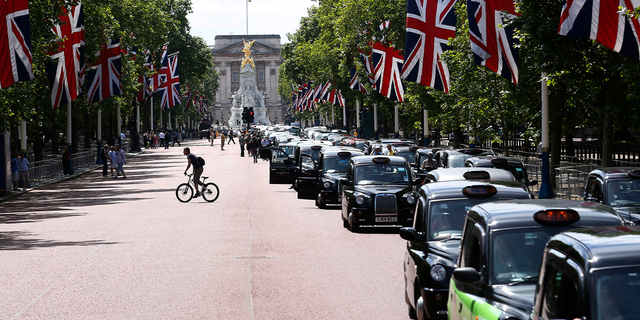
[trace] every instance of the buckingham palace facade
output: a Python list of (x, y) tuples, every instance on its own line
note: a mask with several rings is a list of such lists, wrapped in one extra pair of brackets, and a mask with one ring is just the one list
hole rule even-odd
[(269, 35), (216, 35), (212, 52), (216, 71), (219, 75), (219, 88), (215, 97), (215, 103), (209, 109), (214, 121), (223, 122), (229, 119), (231, 103), (231, 95), (240, 88), (240, 73), (243, 55), (243, 39), (250, 41), (256, 40), (251, 49), (251, 56), (254, 60), (256, 72), (256, 82), (258, 90), (265, 94), (265, 104), (267, 108), (267, 115), (272, 123), (282, 122), (287, 109), (286, 102), (277, 94), (278, 80), (278, 70), (283, 62), (280, 55), (281, 39), (280, 35), (273, 34)]

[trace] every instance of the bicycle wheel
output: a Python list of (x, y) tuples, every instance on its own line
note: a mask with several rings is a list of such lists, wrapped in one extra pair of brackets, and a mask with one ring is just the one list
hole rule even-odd
[(177, 187), (176, 192), (176, 196), (179, 201), (184, 203), (189, 202), (192, 198), (194, 194), (193, 188), (188, 184), (186, 183), (182, 183)]
[(218, 199), (219, 194), (219, 190), (218, 186), (214, 183), (207, 183), (204, 187), (204, 192), (202, 195), (204, 199), (208, 202), (213, 202)]

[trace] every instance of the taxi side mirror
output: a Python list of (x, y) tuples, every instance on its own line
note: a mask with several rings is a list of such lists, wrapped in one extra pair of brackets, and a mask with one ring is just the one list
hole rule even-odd
[(340, 182), (342, 185), (353, 186), (353, 182), (352, 182), (349, 180), (345, 179), (341, 179)]
[(583, 200), (587, 202), (592, 202), (599, 203), (598, 199), (595, 197), (588, 196)]
[(423, 241), (424, 239), (424, 234), (417, 232), (414, 228), (410, 227), (404, 227), (400, 229), (399, 234), (402, 239), (409, 241)]
[(454, 279), (463, 282), (468, 283), (472, 283), (478, 281), (480, 281), (482, 277), (480, 272), (471, 267), (465, 267), (463, 268), (456, 268), (453, 273), (453, 275)]
[(532, 180), (529, 182), (529, 186), (533, 186), (538, 184), (538, 181), (536, 180)]
[(419, 178), (417, 178), (413, 180), (412, 181), (412, 185), (421, 185), (423, 181), (423, 178), (417, 177)]

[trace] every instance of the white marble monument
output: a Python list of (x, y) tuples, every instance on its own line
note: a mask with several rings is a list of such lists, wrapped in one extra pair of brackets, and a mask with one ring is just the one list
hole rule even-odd
[(246, 54), (242, 61), (240, 76), (240, 89), (231, 95), (232, 104), (231, 105), (231, 115), (228, 122), (229, 126), (236, 129), (242, 127), (242, 113), (245, 108), (253, 107), (254, 117), (254, 124), (261, 124), (270, 125), (271, 123), (267, 116), (263, 93), (257, 89), (256, 80), (256, 75), (255, 66), (253, 60), (250, 56), (250, 48), (254, 41), (248, 42), (243, 39), (244, 47), (242, 51)]

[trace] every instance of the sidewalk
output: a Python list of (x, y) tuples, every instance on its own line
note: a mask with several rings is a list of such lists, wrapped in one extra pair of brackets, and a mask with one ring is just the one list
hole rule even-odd
[[(92, 164), (74, 168), (74, 174), (66, 175), (61, 172), (57, 175), (35, 185), (29, 187), (26, 191), (12, 191), (9, 193), (0, 196), (0, 203), (4, 202), (15, 197), (46, 186), (52, 184), (77, 178), (88, 172), (90, 172), (98, 169), (102, 169), (102, 164)], [(135, 157), (145, 152), (145, 149), (143, 149), (139, 152), (134, 152), (126, 153), (127, 158), (131, 157)], [(19, 188), (21, 190), (23, 189), (20, 186)]]

